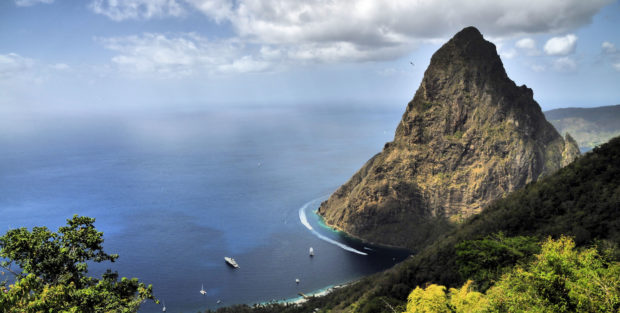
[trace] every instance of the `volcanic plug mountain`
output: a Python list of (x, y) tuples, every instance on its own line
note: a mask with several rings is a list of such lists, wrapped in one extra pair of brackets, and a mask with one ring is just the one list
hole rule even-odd
[(393, 142), (386, 143), (382, 151), (370, 159), (352, 178), (333, 193), (328, 200), (322, 203), (318, 211), (328, 225), (370, 242), (415, 248), (433, 240), (440, 234), (462, 220), (481, 211), (490, 202), (557, 170), (579, 156), (578, 144), (567, 134), (564, 139), (545, 118), (529, 87), (516, 85), (507, 75), (493, 43), (486, 41), (475, 27), (466, 27), (434, 53), (420, 85), (397, 127)]

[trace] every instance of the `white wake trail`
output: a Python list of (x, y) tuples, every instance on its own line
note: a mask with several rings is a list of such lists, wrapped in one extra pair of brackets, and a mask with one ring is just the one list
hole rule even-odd
[(325, 241), (335, 245), (347, 251), (355, 253), (362, 255), (367, 255), (367, 253), (360, 251), (341, 243), (323, 235), (319, 233), (315, 230), (313, 228), (308, 221), (306, 214), (306, 210), (310, 204), (315, 202), (315, 200), (312, 200), (301, 207), (299, 211), (300, 222), (316, 236), (321, 239)]

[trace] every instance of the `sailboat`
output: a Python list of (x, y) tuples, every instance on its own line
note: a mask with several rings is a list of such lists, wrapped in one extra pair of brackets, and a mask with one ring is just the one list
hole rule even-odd
[(202, 285), (200, 292), (202, 295), (206, 295), (207, 293), (204, 289), (204, 285)]
[(166, 312), (166, 309), (165, 302), (162, 301), (163, 305), (162, 310), (164, 312)]
[(309, 249), (309, 256), (312, 257), (314, 256), (314, 250), (311, 246)]

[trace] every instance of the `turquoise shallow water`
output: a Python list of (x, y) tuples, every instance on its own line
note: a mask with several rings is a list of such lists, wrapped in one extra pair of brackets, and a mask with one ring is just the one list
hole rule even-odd
[[(260, 302), (293, 298), (300, 292), (308, 293), (332, 285), (341, 284), (384, 269), (407, 256), (407, 252), (366, 246), (360, 242), (325, 228), (313, 212), (322, 198), (343, 183), (391, 138), (402, 112), (379, 107), (350, 110), (335, 106), (297, 106), (272, 109), (214, 109), (171, 114), (155, 113), (127, 116), (80, 116), (56, 115), (0, 118), (0, 229), (45, 225), (54, 230), (75, 213), (95, 217), (97, 228), (105, 233), (105, 251), (120, 254), (119, 260), (112, 264), (95, 265), (90, 268), (96, 274), (110, 267), (124, 276), (134, 276), (154, 285), (155, 296), (165, 301), (168, 312), (192, 312), (217, 307), (216, 301), (221, 299), (223, 305)], [(242, 268), (234, 271), (224, 263), (223, 256), (234, 256)], [(162, 307), (146, 303), (140, 312), (159, 312)], [(300, 219), (300, 208), (307, 218), (307, 226)], [(309, 246), (317, 253), (313, 259), (308, 256)], [(207, 291), (206, 297), (198, 293), (202, 284)], [(346, 250), (343, 246), (365, 253), (361, 254)]]

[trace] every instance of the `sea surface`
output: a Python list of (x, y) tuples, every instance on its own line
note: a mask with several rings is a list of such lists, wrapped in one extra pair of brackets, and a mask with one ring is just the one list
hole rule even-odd
[[(55, 230), (74, 214), (96, 217), (95, 227), (104, 233), (106, 252), (120, 254), (118, 262), (90, 265), (91, 274), (98, 275), (107, 268), (118, 271), (121, 276), (134, 277), (153, 285), (155, 296), (165, 303), (168, 312), (195, 312), (240, 303), (249, 304), (295, 298), (299, 292), (308, 293), (330, 286), (346, 283), (387, 268), (407, 257), (409, 252), (366, 245), (325, 227), (314, 212), (318, 205), (392, 138), (403, 110), (378, 105), (358, 107), (346, 105), (296, 105), (273, 107), (206, 108), (180, 111), (134, 112), (127, 114), (38, 114), (0, 117), (0, 229), (2, 233), (11, 228), (45, 226)], [(150, 302), (143, 305), (140, 312), (161, 312), (161, 306)], [(225, 264), (224, 256), (234, 257), (241, 267), (235, 270)], [(314, 247), (315, 257), (309, 257), (309, 247)], [(206, 297), (199, 293), (202, 285), (207, 292)]]

